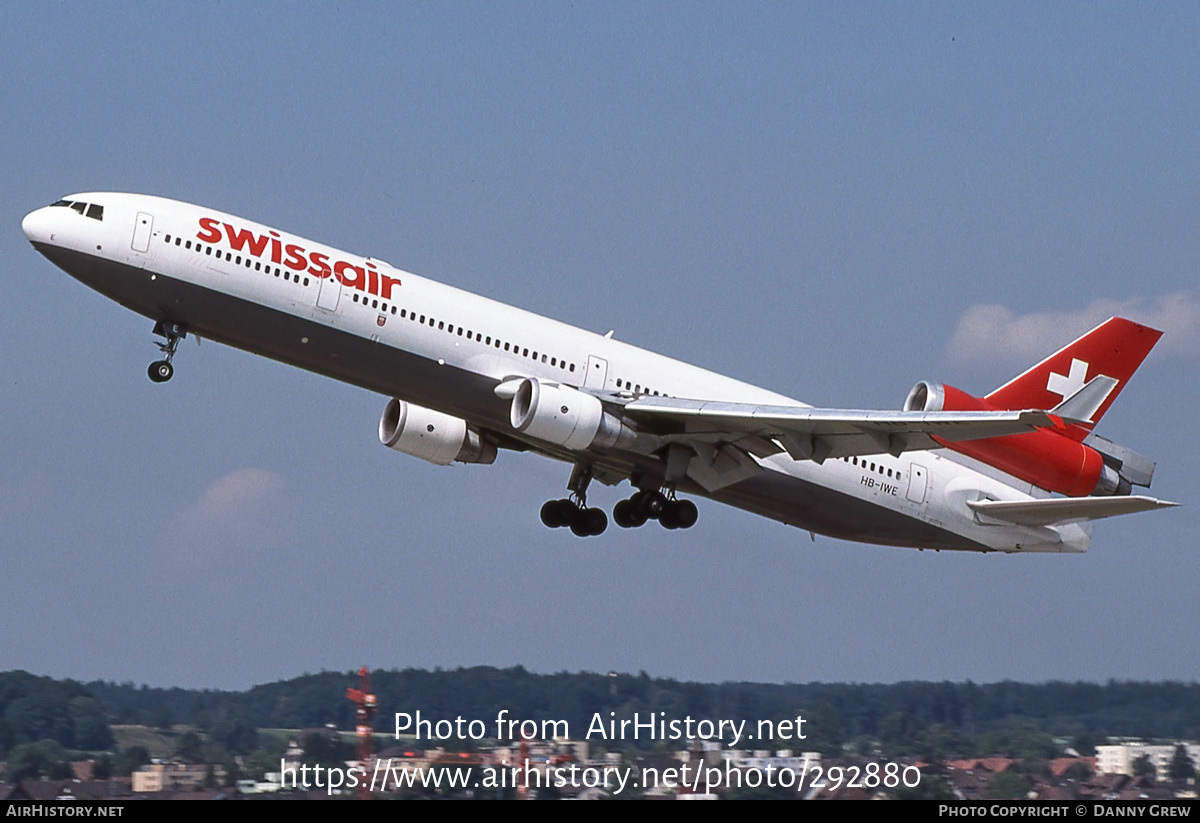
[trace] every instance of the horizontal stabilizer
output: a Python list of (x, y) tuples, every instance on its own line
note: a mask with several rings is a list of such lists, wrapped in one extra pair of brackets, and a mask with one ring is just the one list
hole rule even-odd
[(998, 501), (992, 500), (968, 501), (967, 505), (981, 515), (1024, 526), (1042, 526), (1100, 519), (1120, 515), (1155, 509), (1175, 507), (1176, 503), (1143, 496), (1058, 498), (1021, 501)]

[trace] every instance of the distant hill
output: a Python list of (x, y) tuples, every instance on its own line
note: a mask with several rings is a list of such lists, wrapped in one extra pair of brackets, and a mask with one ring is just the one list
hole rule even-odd
[[(639, 675), (581, 673), (533, 674), (522, 668), (475, 667), (446, 670), (373, 671), (370, 678), (379, 700), (378, 732), (392, 731), (395, 712), (419, 712), (428, 720), (463, 718), (483, 720), (491, 736), (498, 711), (507, 709), (512, 719), (567, 720), (574, 736), (582, 736), (596, 712), (605, 719), (664, 712), (666, 718), (773, 720), (805, 716), (807, 740), (787, 742), (788, 747), (833, 751), (855, 741), (881, 741), (893, 751), (974, 753), (974, 747), (1019, 748), (1012, 730), (1028, 730), (1091, 746), (1109, 735), (1200, 739), (1200, 684), (1119, 682), (1026, 684), (1009, 682), (991, 684), (910, 682), (886, 685), (832, 684), (693, 683)], [(153, 688), (128, 683), (57, 681), (20, 672), (0, 673), (0, 756), (15, 744), (49, 738), (69, 747), (97, 749), (113, 746), (109, 723), (137, 723), (160, 727), (183, 723), (202, 730), (233, 752), (253, 749), (257, 728), (309, 728), (331, 723), (341, 729), (354, 728), (354, 707), (344, 692), (358, 683), (355, 673), (324, 672), (257, 686), (244, 692)]]

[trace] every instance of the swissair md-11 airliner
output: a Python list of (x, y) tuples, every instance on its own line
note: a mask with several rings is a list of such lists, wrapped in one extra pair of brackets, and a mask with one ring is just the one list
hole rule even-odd
[(493, 462), (501, 450), (533, 451), (571, 464), (567, 497), (542, 505), (541, 521), (585, 537), (606, 531), (608, 515), (587, 502), (592, 479), (611, 486), (628, 480), (634, 491), (612, 508), (616, 525), (630, 529), (656, 519), (666, 529), (687, 529), (697, 522), (697, 506), (683, 495), (700, 495), (817, 533), (848, 540), (925, 549), (1018, 552), (1083, 552), (1096, 519), (1175, 505), (1130, 492), (1150, 485), (1155, 463), (1091, 431), (1162, 334), (1127, 319), (1113, 318), (983, 398), (942, 384), (917, 382), (900, 412), (823, 409), (660, 355), (402, 271), (380, 260), (345, 252), (213, 209), (153, 196), (101, 192), (70, 195), (25, 217), (22, 230), (40, 253), (82, 283), (153, 321), (162, 355), (148, 370), (159, 384), (172, 378), (178, 342), (192, 333), (381, 393), (388, 398), (378, 428), (383, 445), (436, 464)]

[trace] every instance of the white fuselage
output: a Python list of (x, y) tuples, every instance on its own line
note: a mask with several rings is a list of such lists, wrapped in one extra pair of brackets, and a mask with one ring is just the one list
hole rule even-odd
[[(803, 407), (791, 398), (397, 269), (381, 261), (355, 255), (211, 209), (157, 197), (112, 193), (70, 195), (68, 201), (104, 207), (100, 218), (58, 205), (31, 212), (22, 226), (37, 249), (77, 279), (149, 318), (181, 323), (191, 332), (456, 416), (511, 442), (566, 460), (596, 463), (611, 479), (653, 470), (654, 455), (606, 451), (577, 454), (523, 436), (508, 424), (507, 401), (495, 395), (496, 386), (513, 377), (534, 377), (610, 397), (657, 396)], [(1045, 495), (1008, 476), (955, 455), (924, 451), (817, 462), (792, 459), (785, 453), (757, 459), (764, 471), (707, 496), (813, 531), (847, 539), (924, 548), (1017, 551), (1084, 551), (1090, 532), (1078, 525), (1037, 528), (985, 522), (966, 506), (968, 499), (1022, 500)]]

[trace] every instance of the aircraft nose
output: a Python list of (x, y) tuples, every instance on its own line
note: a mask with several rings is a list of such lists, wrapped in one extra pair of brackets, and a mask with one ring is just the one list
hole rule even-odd
[(52, 236), (52, 224), (53, 220), (50, 207), (42, 207), (26, 215), (22, 222), (22, 230), (29, 241), (33, 243), (49, 242)]

